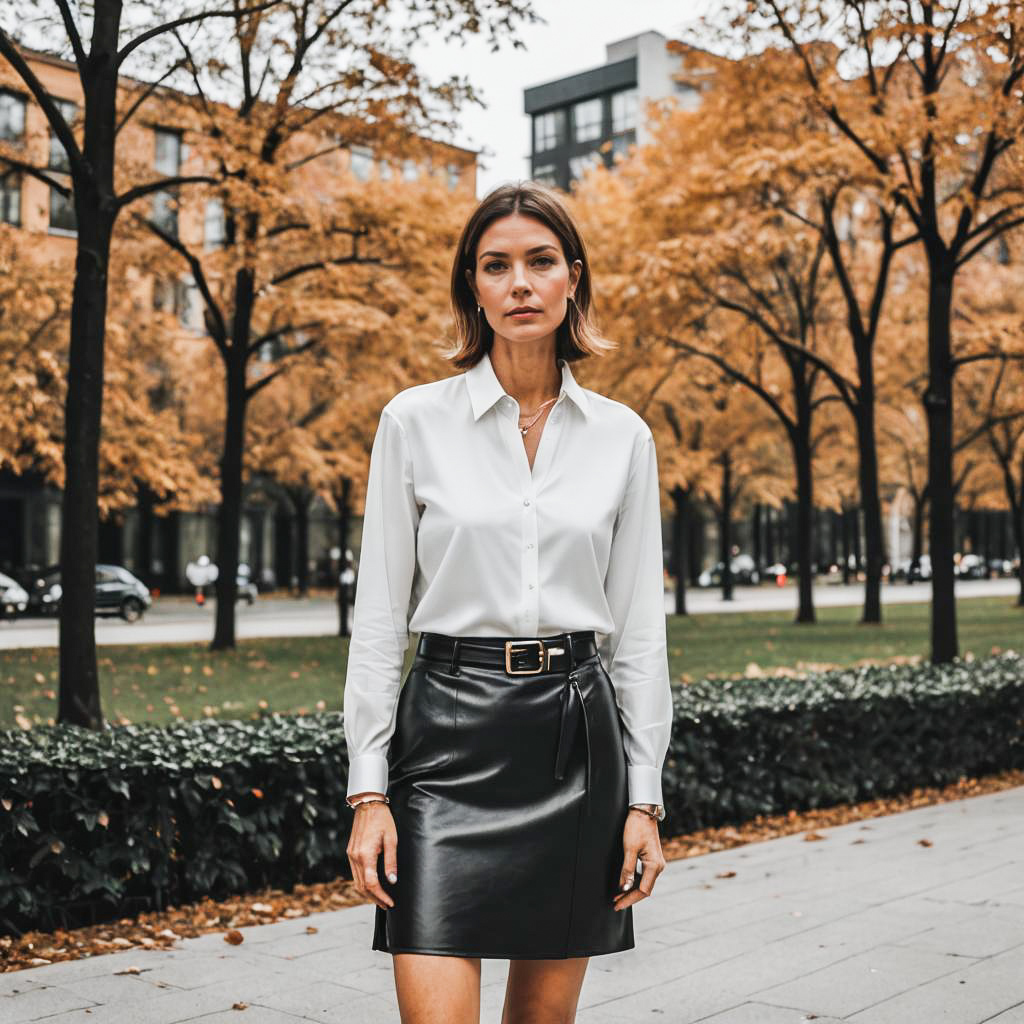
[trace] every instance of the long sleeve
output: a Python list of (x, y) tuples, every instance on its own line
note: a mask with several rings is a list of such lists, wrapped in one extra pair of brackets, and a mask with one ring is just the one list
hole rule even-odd
[(662, 804), (661, 773), (671, 733), (673, 705), (668, 665), (660, 500), (655, 443), (648, 429), (635, 450), (629, 478), (614, 529), (604, 591), (616, 626), (603, 644), (623, 726), (629, 801)]
[(349, 760), (347, 795), (368, 791), (386, 793), (388, 782), (387, 750), (394, 731), (401, 672), (409, 640), (408, 613), (416, 565), (416, 545), (419, 514), (415, 500), (411, 458), (403, 428), (393, 414), (383, 409), (371, 451), (353, 619), (343, 699), (343, 721)]

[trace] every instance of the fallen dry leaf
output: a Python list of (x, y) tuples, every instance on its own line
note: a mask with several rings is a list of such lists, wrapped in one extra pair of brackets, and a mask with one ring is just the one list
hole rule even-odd
[[(280, 915), (289, 907), (309, 914), (364, 904), (370, 901), (354, 891), (352, 880), (339, 877), (327, 883), (297, 884), (290, 891), (262, 889), (217, 901), (209, 899), (72, 930), (58, 929), (52, 933), (33, 930), (20, 936), (0, 935), (0, 973), (30, 968), (40, 950), (54, 950), (53, 962), (92, 957), (125, 948), (141, 948), (145, 938), (154, 949), (172, 948), (176, 941), (160, 933), (170, 931), (181, 939), (232, 929), (225, 934), (225, 941), (238, 944), (245, 940), (238, 928), (270, 923), (271, 918), (251, 911), (253, 900), (280, 908)], [(666, 860), (678, 860), (802, 832), (852, 823), (916, 808), (995, 792), (1024, 785), (1024, 771), (1017, 769), (979, 778), (964, 778), (944, 787), (921, 787), (904, 795), (800, 812), (792, 811), (772, 816), (760, 815), (747, 822), (702, 829), (681, 835), (661, 837), (662, 849)], [(861, 823), (858, 830), (871, 831), (871, 824)], [(310, 926), (305, 933), (314, 935), (317, 930)], [(704, 882), (697, 888), (713, 888)]]

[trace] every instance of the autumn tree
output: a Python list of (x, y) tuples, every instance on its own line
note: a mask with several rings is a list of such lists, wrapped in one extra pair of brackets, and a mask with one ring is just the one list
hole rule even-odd
[[(912, 3), (877, 0), (731, 0), (718, 11), (718, 20), (730, 27), (726, 37), (755, 53), (767, 46), (787, 46), (803, 66), (805, 104), (829, 120), (840, 137), (850, 141), (863, 167), (874, 176), (878, 193), (896, 201), (918, 235), (918, 245), (928, 269), (927, 330), (927, 382), (921, 397), (928, 425), (929, 538), (932, 561), (931, 650), (933, 662), (951, 661), (958, 653), (954, 588), (954, 490), (953, 469), (954, 377), (966, 354), (955, 353), (953, 323), (955, 286), (963, 268), (1007, 232), (1024, 223), (1024, 196), (1015, 167), (1021, 160), (1020, 139), (1024, 122), (1024, 3), (962, 0), (916, 0)], [(812, 55), (823, 43), (835, 47), (835, 60), (820, 63)]]
[[(409, 48), (425, 33), (442, 27), (449, 38), (484, 32), (494, 49), (531, 12), (516, 0), (434, 0), (430, 3), (284, 0), (273, 8), (238, 22), (230, 62), (198, 41), (178, 40), (192, 80), (191, 97), (183, 98), (195, 121), (194, 160), (217, 181), (205, 198), (218, 205), (223, 217), (222, 244), (210, 252), (201, 237), (167, 231), (155, 217), (147, 225), (181, 260), (182, 270), (191, 274), (202, 300), (206, 329), (222, 363), (224, 427), (220, 455), (217, 560), (219, 568), (214, 650), (235, 646), (234, 602), (248, 404), (299, 356), (329, 344), (340, 329), (354, 268), (368, 266), (415, 269), (418, 252), (433, 247), (432, 224), (441, 217), (445, 200), (439, 189), (421, 191), (415, 216), (396, 209), (387, 187), (371, 187), (338, 164), (341, 154), (372, 147), (387, 160), (427, 161), (440, 151), (428, 136), (453, 129), (452, 113), (475, 96), (469, 83), (457, 76), (436, 85), (425, 80), (409, 56)], [(260, 373), (256, 358), (269, 347), (273, 364)]]
[[(70, 341), (65, 412), (64, 476), (60, 554), (63, 593), (60, 616), (58, 720), (97, 729), (102, 726), (94, 628), (96, 562), (98, 538), (99, 460), (111, 239), (120, 214), (132, 204), (193, 181), (182, 175), (149, 175), (147, 181), (120, 181), (117, 170), (126, 126), (176, 68), (163, 61), (168, 33), (204, 24), (213, 33), (215, 24), (249, 16), (253, 3), (210, 1), (211, 6), (198, 11), (192, 3), (134, 0), (126, 12), (123, 0), (94, 0), (90, 3), (54, 0), (52, 8), (42, 9), (36, 0), (4, 0), (0, 5), (0, 72), (6, 81), (18, 80), (45, 115), (47, 126), (66, 156), (67, 182), (50, 171), (45, 138), (32, 147), (9, 142), (0, 149), (0, 165), (39, 179), (73, 203), (77, 226), (76, 255), (70, 311)], [(75, 64), (81, 95), (57, 98), (46, 88), (21, 47), (22, 36), (31, 32)], [(126, 103), (121, 85), (132, 70), (146, 80)], [(80, 101), (71, 117), (59, 99)]]

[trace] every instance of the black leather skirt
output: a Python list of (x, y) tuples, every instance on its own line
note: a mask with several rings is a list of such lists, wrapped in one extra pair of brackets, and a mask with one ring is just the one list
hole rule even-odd
[(396, 726), (388, 753), (390, 806), (397, 829), (397, 883), (387, 881), (382, 853), (377, 864), (381, 886), (394, 899), (394, 907), (376, 909), (372, 949), (393, 953), (410, 952), (506, 959), (587, 957), (634, 948), (632, 906), (617, 912), (613, 905), (623, 861), (623, 831), (628, 811), (627, 775), (621, 724), (609, 675), (596, 652), (568, 669), (513, 676), (501, 668), (449, 663), (422, 656), (424, 638), (398, 697)]

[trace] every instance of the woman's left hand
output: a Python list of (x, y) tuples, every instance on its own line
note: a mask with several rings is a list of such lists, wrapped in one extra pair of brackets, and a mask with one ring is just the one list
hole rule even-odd
[[(622, 910), (650, 895), (657, 878), (664, 869), (666, 863), (661, 847), (657, 821), (639, 809), (632, 808), (627, 815), (623, 836), (624, 860), (618, 886), (619, 890), (613, 901), (615, 910)], [(631, 884), (629, 889), (623, 889), (624, 885), (633, 881), (638, 858), (642, 861), (643, 867), (640, 882), (635, 886)]]

